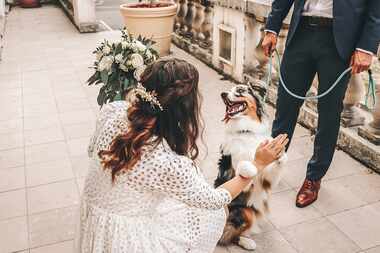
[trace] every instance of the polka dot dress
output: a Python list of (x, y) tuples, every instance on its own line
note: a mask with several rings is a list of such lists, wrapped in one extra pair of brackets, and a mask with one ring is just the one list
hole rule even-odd
[(76, 252), (87, 253), (202, 253), (213, 252), (217, 242), (222, 233), (226, 217), (223, 207), (231, 201), (231, 195), (224, 189), (214, 189), (206, 181), (192, 160), (184, 156), (180, 156), (173, 152), (165, 141), (154, 147), (146, 145), (141, 159), (132, 170), (118, 175), (116, 181), (112, 184), (110, 171), (103, 168), (97, 155), (100, 150), (107, 150), (115, 137), (119, 134), (126, 131), (128, 126), (127, 113), (128, 103), (119, 101), (103, 106), (97, 121), (95, 133), (90, 142), (88, 153), (91, 161), (81, 201), (80, 219), (76, 241)]

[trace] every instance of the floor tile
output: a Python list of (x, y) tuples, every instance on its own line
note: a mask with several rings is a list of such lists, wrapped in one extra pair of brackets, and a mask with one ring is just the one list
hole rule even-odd
[(25, 105), (24, 108), (24, 116), (27, 117), (32, 117), (44, 115), (49, 115), (54, 114), (52, 115), (58, 114), (58, 111), (56, 107), (55, 103), (38, 103), (40, 104)]
[(82, 111), (69, 112), (61, 113), (60, 116), (61, 121), (63, 125), (69, 125), (82, 123), (91, 122), (95, 122), (95, 118), (94, 114), (92, 110), (80, 110)]
[(306, 176), (306, 168), (308, 160), (309, 159), (302, 158), (301, 159), (293, 160), (289, 160), (286, 165), (284, 171), (283, 170), (282, 180), (286, 182), (290, 187), (295, 188), (298, 190), (299, 187), (301, 187)]
[(63, 241), (70, 240), (74, 239), (75, 231), (78, 219), (79, 212), (77, 207), (68, 207), (41, 213), (30, 216), (29, 221), (30, 247), (34, 248), (37, 247), (58, 243)]
[(273, 195), (270, 201), (270, 208), (271, 212), (269, 215), (269, 219), (273, 225), (274, 225), (278, 228), (281, 228), (303, 222), (320, 217), (322, 215), (312, 206), (305, 208), (297, 208), (295, 205), (296, 192), (292, 191), (286, 191), (274, 194)]
[(376, 247), (375, 247), (367, 250), (362, 253), (380, 253), (380, 246)]
[(348, 189), (357, 197), (369, 203), (376, 202), (380, 200), (380, 176), (375, 173), (359, 174), (340, 178), (340, 185)]
[(87, 155), (87, 151), (90, 139), (90, 137), (84, 137), (82, 138), (69, 140), (67, 143), (69, 151), (70, 156), (82, 156)]
[[(253, 237), (257, 245), (257, 249), (253, 252), (258, 253), (295, 253), (297, 252), (283, 237), (278, 231), (271, 231), (273, 232), (264, 233)], [(229, 249), (231, 253), (245, 253), (250, 252), (243, 249), (237, 246), (230, 246)]]
[(74, 241), (72, 240), (68, 241), (67, 241), (51, 245), (35, 248), (30, 250), (30, 253), (74, 253)]
[(61, 126), (52, 126), (54, 127), (45, 128), (34, 130), (28, 130), (24, 132), (25, 144), (26, 146), (35, 145), (52, 142), (65, 140), (64, 139), (64, 135)]
[(362, 249), (366, 249), (380, 245), (380, 203), (370, 205), (351, 210), (333, 215), (328, 217), (332, 222)]
[(95, 120), (94, 122), (80, 123), (82, 124), (66, 125), (64, 127), (64, 133), (67, 140), (75, 139), (85, 137), (89, 137), (93, 135), (94, 134), (95, 126)]
[(87, 174), (90, 162), (90, 158), (86, 155), (79, 155), (81, 156), (77, 156), (71, 157), (71, 161), (72, 167), (76, 177), (85, 177)]
[(9, 133), (7, 134), (1, 134), (0, 137), (0, 150), (11, 149), (23, 147), (23, 141), (24, 141), (22, 133), (15, 133), (9, 134)]
[(79, 199), (78, 186), (74, 180), (70, 180), (68, 181), (63, 181), (35, 187), (28, 189), (28, 210), (30, 214), (32, 214), (54, 209), (75, 205), (79, 204)]
[[(357, 252), (361, 249), (354, 243), (343, 233), (339, 230), (331, 223), (327, 219), (323, 218), (320, 218), (313, 220), (286, 228), (280, 231), (288, 242), (296, 248), (298, 252), (307, 253), (335, 253), (339, 252), (346, 253), (353, 253)], [(316, 242), (316, 236), (318, 237)]]
[(327, 180), (355, 174), (358, 174), (365, 173), (367, 170), (365, 166), (351, 158), (350, 157), (350, 156), (342, 151), (336, 151), (331, 165), (325, 177), (324, 176), (324, 180)]
[(65, 142), (53, 142), (51, 143), (37, 145), (29, 146), (28, 145), (25, 149), (25, 154), (26, 164), (28, 165), (30, 164), (43, 162), (56, 160), (68, 158), (68, 153), (67, 146)]
[(25, 189), (21, 189), (21, 190), (10, 191), (2, 193), (0, 193), (0, 220), (16, 217), (23, 216), (27, 215), (26, 214), (26, 196)]
[(57, 160), (40, 163), (31, 164), (26, 166), (26, 173), (27, 185), (28, 187), (46, 184), (71, 179), (75, 176), (72, 169), (70, 160), (66, 158)]
[(14, 120), (0, 121), (0, 135), (4, 134), (21, 133), (23, 129), (23, 120), (21, 119), (12, 119)]
[(356, 191), (349, 185), (342, 183), (342, 179), (332, 180), (323, 182), (320, 190), (319, 195), (318, 201), (314, 202), (314, 207), (320, 211), (323, 215), (327, 215), (334, 214), (340, 212), (358, 207), (367, 204), (360, 195), (356, 194)]
[(0, 168), (0, 192), (3, 192), (13, 190), (20, 189), (25, 187), (25, 171), (24, 167), (11, 167), (9, 168)]
[(58, 115), (43, 115), (41, 116), (29, 117), (25, 117), (24, 120), (24, 129), (25, 131), (42, 129), (52, 127), (56, 127), (61, 125)]
[(20, 251), (24, 250), (28, 248), (28, 240), (27, 219), (24, 215), (24, 217), (20, 217), (6, 220), (0, 221), (0, 253), (8, 253)]
[(7, 168), (22, 166), (24, 165), (24, 149), (13, 149), (9, 150), (6, 150), (0, 151), (0, 169)]
[(60, 113), (71, 112), (79, 110), (87, 110), (91, 109), (88, 101), (86, 98), (83, 98), (79, 99), (74, 99), (76, 100), (68, 99), (56, 99), (58, 110)]

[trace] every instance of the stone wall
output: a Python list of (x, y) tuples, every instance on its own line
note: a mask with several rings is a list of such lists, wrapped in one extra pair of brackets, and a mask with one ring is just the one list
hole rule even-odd
[(85, 33), (92, 32), (96, 32), (98, 28), (98, 24), (96, 20), (95, 9), (95, 0), (58, 0), (58, 1), (68, 16), (72, 21), (81, 33)]

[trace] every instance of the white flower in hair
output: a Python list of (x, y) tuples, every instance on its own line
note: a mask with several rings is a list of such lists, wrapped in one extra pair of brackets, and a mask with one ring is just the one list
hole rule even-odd
[(146, 68), (146, 66), (144, 65), (142, 66), (137, 68), (134, 72), (134, 76), (137, 81), (140, 81), (141, 77), (141, 76), (145, 70)]
[(163, 111), (163, 108), (160, 103), (154, 91), (147, 91), (145, 87), (140, 83), (138, 83), (138, 84), (133, 90), (133, 91), (135, 95), (139, 95), (140, 99), (142, 99), (142, 100), (150, 103), (152, 107), (155, 106), (156, 106), (161, 110), (159, 111)]
[(136, 68), (140, 67), (144, 65), (144, 60), (142, 56), (139, 54), (136, 53), (132, 54), (130, 59), (131, 63), (131, 65), (135, 68)]

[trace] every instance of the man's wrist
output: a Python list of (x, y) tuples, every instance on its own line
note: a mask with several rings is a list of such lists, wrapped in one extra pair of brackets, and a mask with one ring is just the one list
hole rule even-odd
[(373, 52), (360, 48), (356, 48), (356, 52), (357, 51), (368, 54), (369, 55), (373, 56), (375, 54)]
[(276, 36), (278, 35), (278, 33), (272, 30), (266, 29), (264, 30), (265, 34), (272, 34)]

